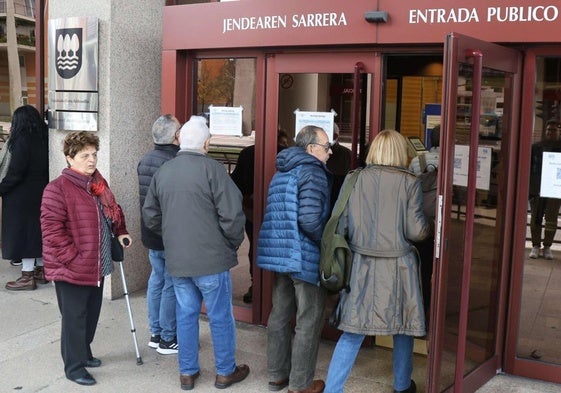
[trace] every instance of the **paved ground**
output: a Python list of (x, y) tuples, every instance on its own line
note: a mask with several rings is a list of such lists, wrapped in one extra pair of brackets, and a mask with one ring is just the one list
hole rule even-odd
[[(124, 298), (111, 301), (104, 300), (99, 326), (93, 346), (94, 355), (103, 360), (101, 368), (90, 370), (99, 383), (91, 387), (78, 386), (64, 377), (59, 349), (60, 319), (52, 284), (42, 285), (36, 291), (11, 292), (4, 289), (4, 283), (19, 276), (19, 268), (11, 267), (7, 261), (0, 261), (0, 330), (2, 337), (0, 344), (0, 392), (44, 393), (77, 392), (128, 393), (180, 391), (176, 355), (161, 356), (147, 346), (148, 336), (145, 297), (144, 291), (131, 294), (132, 308), (143, 365), (136, 365), (136, 358), (126, 305)], [(237, 331), (237, 362), (250, 364), (251, 372), (247, 380), (223, 391), (235, 393), (266, 392), (266, 328), (239, 323)], [(391, 352), (381, 348), (362, 349), (346, 389), (346, 393), (391, 393)], [(546, 393), (561, 392), (561, 386), (527, 379), (500, 375), (488, 382), (478, 393), (504, 392), (534, 392)], [(202, 316), (200, 324), (201, 349), (200, 353), (202, 372), (194, 391), (203, 392), (219, 392), (214, 387), (213, 355), (207, 321)], [(325, 340), (321, 345), (317, 368), (317, 377), (325, 378), (334, 343)], [(422, 389), (424, 385), (424, 356), (416, 355), (414, 377)]]

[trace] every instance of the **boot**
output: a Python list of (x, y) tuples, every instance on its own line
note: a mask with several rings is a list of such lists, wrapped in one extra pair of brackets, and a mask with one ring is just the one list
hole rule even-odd
[(22, 271), (22, 276), (15, 281), (8, 282), (5, 286), (7, 290), (36, 290), (36, 285), (34, 277), (34, 271), (26, 272), (28, 271)]
[(46, 280), (44, 272), (44, 267), (42, 266), (35, 266), (34, 271), (34, 279), (37, 284), (47, 284), (49, 281)]

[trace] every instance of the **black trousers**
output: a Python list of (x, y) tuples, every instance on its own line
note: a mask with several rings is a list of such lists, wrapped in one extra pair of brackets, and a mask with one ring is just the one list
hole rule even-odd
[(249, 261), (249, 270), (251, 278), (253, 279), (253, 222), (246, 219), (245, 226), (245, 230), (248, 237), (249, 243), (249, 249), (248, 253)]
[(94, 338), (101, 309), (103, 289), (103, 281), (102, 279), (100, 287), (75, 285), (70, 283), (59, 281), (55, 281), (55, 287), (59, 309), (62, 317), (61, 338), (61, 352), (66, 376), (71, 379), (79, 378), (86, 375), (85, 365), (88, 359), (92, 359), (92, 354), (90, 345)]

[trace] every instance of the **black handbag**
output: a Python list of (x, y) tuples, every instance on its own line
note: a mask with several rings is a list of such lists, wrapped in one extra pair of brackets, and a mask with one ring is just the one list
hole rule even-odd
[(118, 262), (122, 262), (124, 259), (124, 251), (123, 247), (116, 236), (112, 236), (111, 239), (111, 257), (113, 261)]

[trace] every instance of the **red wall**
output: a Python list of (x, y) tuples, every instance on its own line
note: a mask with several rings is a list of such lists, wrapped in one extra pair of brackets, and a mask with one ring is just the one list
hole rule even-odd
[(208, 3), (164, 7), (163, 50), (188, 49), (239, 48), (277, 46), (419, 43), (442, 43), (446, 34), (452, 31), (493, 42), (560, 42), (561, 20), (561, 5), (558, 1), (544, 0), (500, 0), (493, 3), (488, 0), (379, 0), (378, 10), (387, 12), (388, 18), (387, 23), (369, 23), (364, 19), (365, 12), (377, 10), (374, 0), (331, 0), (313, 1), (291, 0), (246, 0), (238, 2)]

